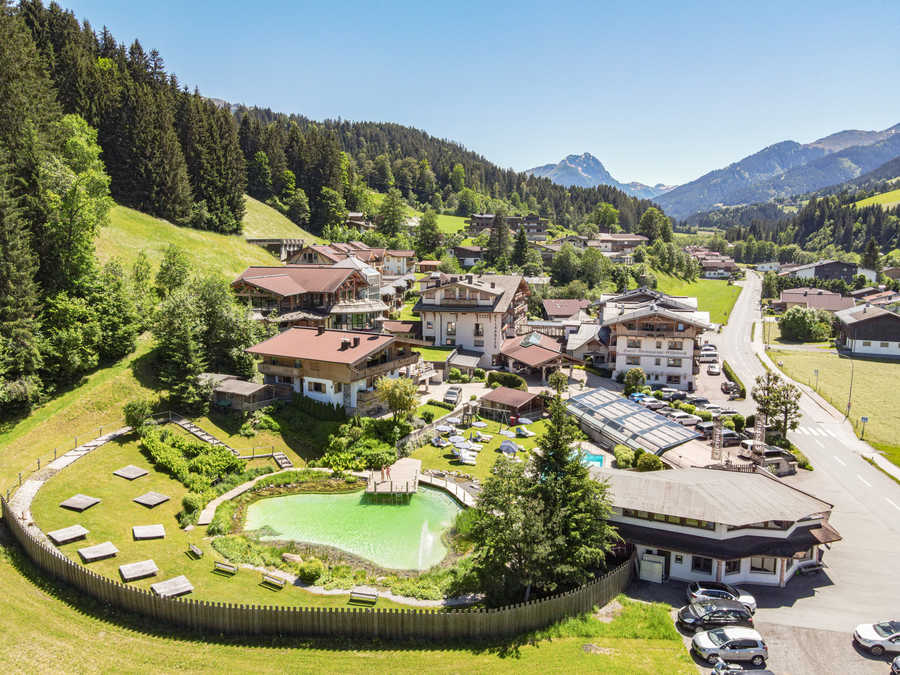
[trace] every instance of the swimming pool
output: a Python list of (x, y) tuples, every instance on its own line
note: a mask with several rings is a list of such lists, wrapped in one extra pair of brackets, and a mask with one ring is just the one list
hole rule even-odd
[(461, 508), (451, 497), (441, 490), (421, 487), (408, 503), (394, 504), (373, 500), (362, 492), (335, 494), (307, 493), (262, 499), (250, 505), (247, 510), (245, 530), (256, 530), (267, 527), (275, 531), (261, 540), (288, 540), (331, 546), (366, 559), (382, 567), (401, 570), (424, 570), (440, 562), (448, 553), (440, 536), (452, 525)]
[(594, 454), (585, 452), (582, 461), (586, 466), (591, 466), (602, 467), (604, 462), (604, 455), (600, 454)]

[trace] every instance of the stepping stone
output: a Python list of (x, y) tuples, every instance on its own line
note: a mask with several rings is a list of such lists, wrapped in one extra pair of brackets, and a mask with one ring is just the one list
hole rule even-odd
[(96, 545), (79, 549), (78, 552), (84, 563), (88, 563), (115, 556), (120, 551), (110, 542), (109, 541)]
[(159, 570), (154, 561), (152, 559), (123, 565), (119, 566), (119, 572), (123, 580), (127, 582), (152, 576), (158, 575)]
[(154, 491), (150, 491), (132, 500), (138, 503), (149, 508), (152, 508), (169, 500), (170, 497)]
[(155, 525), (133, 526), (133, 538), (136, 540), (142, 540), (164, 538), (165, 534), (164, 526), (161, 524), (153, 524)]
[(146, 469), (132, 465), (128, 465), (114, 472), (114, 475), (124, 478), (127, 480), (132, 481), (149, 473)]
[(65, 544), (74, 541), (85, 538), (89, 531), (81, 525), (74, 525), (46, 533), (53, 543), (57, 545)]
[(170, 579), (150, 585), (152, 591), (161, 597), (174, 597), (193, 592), (193, 587), (185, 575), (181, 575)]
[(82, 512), (94, 505), (100, 503), (101, 499), (92, 497), (79, 493), (60, 503), (61, 507), (80, 512)]

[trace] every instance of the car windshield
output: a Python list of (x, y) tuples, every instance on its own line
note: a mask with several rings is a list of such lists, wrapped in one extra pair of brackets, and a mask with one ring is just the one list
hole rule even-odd
[(720, 629), (716, 629), (718, 630), (713, 630), (706, 632), (711, 642), (716, 646), (720, 646), (726, 642), (728, 638), (724, 630)]
[(732, 586), (723, 583), (722, 588), (723, 590), (736, 597), (740, 595), (740, 594), (736, 588)]
[(887, 621), (874, 625), (874, 630), (882, 637), (889, 637), (900, 631), (900, 621)]

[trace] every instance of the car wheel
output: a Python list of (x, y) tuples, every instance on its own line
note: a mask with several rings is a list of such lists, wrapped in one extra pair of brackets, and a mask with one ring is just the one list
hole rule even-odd
[(884, 647), (880, 645), (875, 645), (870, 648), (870, 653), (874, 656), (879, 657), (883, 655), (885, 651)]
[(709, 664), (714, 666), (715, 664), (719, 662), (720, 658), (718, 654), (711, 654), (706, 659)]
[(759, 667), (765, 664), (765, 660), (762, 656), (758, 655), (754, 656), (751, 660), (751, 662), (755, 667)]

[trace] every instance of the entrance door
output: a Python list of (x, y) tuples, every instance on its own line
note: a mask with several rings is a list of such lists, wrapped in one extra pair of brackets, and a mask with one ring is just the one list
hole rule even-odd
[(669, 578), (670, 572), (671, 556), (671, 552), (667, 550), (658, 549), (656, 554), (662, 557), (664, 562), (663, 571), (663, 579), (666, 580)]

